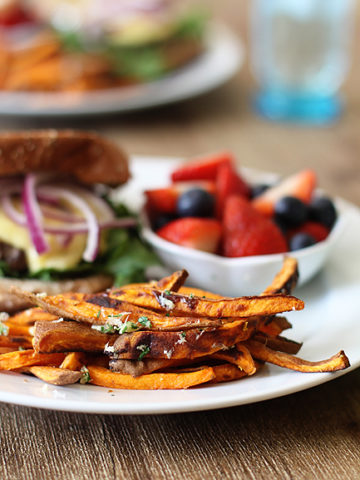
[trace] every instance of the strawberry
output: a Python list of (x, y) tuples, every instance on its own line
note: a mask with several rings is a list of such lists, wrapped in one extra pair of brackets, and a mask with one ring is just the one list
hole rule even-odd
[(178, 182), (170, 187), (144, 191), (147, 198), (147, 207), (150, 212), (175, 213), (177, 202), (179, 196), (186, 191), (195, 188), (200, 188), (209, 192), (210, 193), (215, 193), (215, 186), (214, 182), (205, 181), (190, 182)]
[(171, 213), (175, 212), (178, 195), (178, 191), (173, 186), (168, 188), (163, 188), (151, 190), (146, 191), (145, 194), (147, 198), (147, 207), (150, 212), (158, 212)]
[(236, 172), (234, 167), (230, 164), (224, 164), (219, 167), (217, 175), (216, 184), (216, 216), (219, 220), (223, 217), (223, 213), (226, 200), (229, 196), (234, 195), (241, 195), (245, 197), (250, 197), (250, 188), (240, 175)]
[(291, 239), (295, 234), (300, 233), (306, 233), (312, 236), (316, 241), (316, 242), (320, 242), (326, 239), (330, 231), (330, 230), (319, 222), (308, 221), (299, 227), (295, 229), (291, 229), (288, 233), (288, 238)]
[(300, 172), (285, 179), (277, 185), (268, 189), (262, 194), (255, 198), (252, 203), (256, 210), (267, 216), (272, 216), (274, 212), (274, 207), (277, 201), (286, 196), (290, 196), (295, 197), (301, 200), (305, 203), (309, 203), (311, 201), (312, 195), (316, 185), (316, 175), (314, 171), (310, 169), (300, 171)]
[(220, 166), (226, 164), (230, 164), (234, 161), (232, 153), (224, 152), (209, 157), (195, 160), (181, 166), (174, 171), (171, 176), (173, 182), (192, 180), (210, 180), (215, 181)]
[(187, 247), (212, 253), (216, 253), (220, 242), (222, 231), (221, 223), (216, 220), (191, 217), (186, 217), (171, 222), (159, 229), (156, 233), (161, 237), (173, 243)]
[(224, 235), (224, 241), (223, 248), (225, 257), (238, 257), (269, 254), (287, 252), (287, 244), (285, 238), (277, 226), (270, 220), (254, 209), (249, 201), (241, 196), (232, 196), (227, 199), (225, 206), (223, 223)]

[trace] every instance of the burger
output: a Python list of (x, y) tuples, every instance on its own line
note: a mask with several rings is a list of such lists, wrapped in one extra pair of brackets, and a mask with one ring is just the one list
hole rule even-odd
[(140, 80), (147, 80), (155, 78), (189, 61), (201, 52), (204, 28), (204, 15), (188, 7), (188, 2), (171, 0), (98, 0), (46, 0), (28, 0), (36, 16), (53, 27), (63, 40), (65, 47), (77, 50), (102, 53), (109, 61), (117, 75)]
[[(51, 56), (46, 57), (47, 68), (54, 67), (54, 55), (62, 56), (62, 61), (70, 64), (73, 59), (77, 59), (78, 67), (85, 71), (87, 79), (91, 74), (94, 81), (94, 71), (97, 81), (92, 83), (98, 88), (102, 85), (106, 87), (153, 80), (187, 63), (199, 55), (203, 50), (203, 43), (205, 24), (205, 15), (189, 6), (188, 2), (169, 0), (78, 0), (25, 0), (16, 2), (21, 6), (23, 12), (31, 18), (35, 24), (42, 25), (43, 30), (36, 30), (27, 48), (41, 46), (41, 56), (47, 51), (43, 48), (44, 38), (49, 42), (54, 42), (54, 38), (59, 41), (58, 52), (51, 50)], [(34, 53), (30, 50), (29, 58)], [(39, 31), (43, 33), (39, 38)]]
[(33, 292), (53, 294), (69, 291), (94, 292), (103, 290), (112, 285), (143, 280), (145, 267), (156, 261), (153, 255), (141, 242), (137, 235), (136, 220), (122, 205), (115, 205), (111, 200), (113, 189), (125, 183), (129, 178), (128, 158), (124, 152), (114, 144), (96, 134), (84, 132), (46, 130), (0, 134), (0, 310), (11, 312), (28, 306), (8, 292), (11, 287), (16, 286)]

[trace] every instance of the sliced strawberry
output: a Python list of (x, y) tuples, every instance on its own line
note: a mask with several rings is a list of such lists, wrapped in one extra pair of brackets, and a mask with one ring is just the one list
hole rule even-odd
[(185, 181), (177, 182), (172, 186), (181, 194), (191, 189), (199, 188), (204, 190), (212, 194), (216, 194), (216, 185), (214, 181), (204, 181), (199, 180), (195, 181)]
[(291, 229), (288, 233), (288, 239), (290, 240), (295, 234), (302, 233), (306, 233), (312, 236), (316, 241), (316, 242), (320, 242), (326, 239), (329, 234), (330, 230), (326, 227), (320, 223), (311, 221), (308, 221), (299, 227), (295, 229)]
[(269, 219), (265, 217), (254, 209), (249, 201), (241, 196), (232, 196), (227, 199), (225, 207), (223, 224), (224, 232), (224, 241), (223, 248), (225, 257), (238, 257), (269, 254), (287, 252), (287, 244), (285, 238), (277, 226)]
[(155, 212), (174, 213), (176, 209), (176, 205), (179, 194), (177, 190), (173, 186), (168, 188), (164, 188), (151, 190), (146, 191), (145, 194), (147, 198), (147, 207), (150, 212)]
[(224, 164), (219, 167), (216, 182), (216, 217), (220, 220), (223, 216), (223, 214), (225, 203), (228, 197), (232, 195), (241, 195), (245, 197), (250, 197), (250, 188), (243, 178), (237, 173), (234, 167), (230, 164)]
[(195, 188), (200, 188), (214, 194), (215, 192), (215, 183), (208, 181), (199, 181), (193, 182), (187, 181), (189, 182), (179, 182), (167, 188), (148, 190), (144, 192), (147, 198), (147, 207), (149, 211), (167, 213), (174, 213), (176, 210), (177, 201), (179, 196), (186, 191)]
[(215, 180), (220, 166), (226, 164), (231, 164), (234, 160), (233, 155), (228, 152), (224, 152), (209, 157), (195, 160), (181, 166), (172, 173), (171, 178), (173, 182), (193, 180)]
[(265, 192), (254, 199), (252, 203), (256, 210), (267, 216), (273, 215), (276, 202), (281, 198), (285, 196), (292, 196), (297, 198), (306, 203), (310, 202), (317, 182), (316, 175), (314, 171), (310, 169), (306, 169), (285, 179), (279, 184), (266, 190)]
[(190, 217), (182, 218), (171, 222), (157, 231), (158, 235), (166, 240), (186, 247), (213, 253), (217, 252), (221, 237), (222, 231), (221, 223), (216, 220)]

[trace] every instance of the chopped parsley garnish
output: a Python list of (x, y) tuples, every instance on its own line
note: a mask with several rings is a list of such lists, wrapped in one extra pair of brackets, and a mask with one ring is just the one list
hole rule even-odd
[(101, 311), (100, 309), (97, 313), (97, 318), (99, 318), (101, 313)]
[(163, 292), (167, 295), (170, 295), (171, 294), (170, 290), (166, 290)]
[(135, 331), (139, 329), (138, 324), (137, 326), (134, 322), (128, 321), (121, 326), (117, 328), (119, 328), (119, 332), (120, 334), (125, 333), (127, 333)]
[(8, 336), (9, 332), (9, 330), (8, 326), (7, 326), (0, 322), (0, 336)]
[(80, 370), (80, 371), (82, 375), (80, 379), (80, 383), (83, 384), (85, 384), (91, 382), (91, 379), (89, 371), (87, 367), (85, 366), (83, 366)]
[(132, 332), (138, 330), (139, 330), (140, 327), (136, 324), (135, 323), (130, 321), (125, 321), (127, 322), (121, 323), (118, 325), (107, 324), (103, 325), (93, 325), (92, 328), (101, 332), (102, 333), (106, 334), (110, 334), (119, 333), (119, 334)]
[(115, 333), (116, 329), (117, 328), (113, 325), (109, 324), (106, 324), (100, 327), (100, 332), (103, 333), (107, 334), (111, 334)]
[(137, 349), (141, 351), (140, 356), (139, 354), (138, 360), (141, 361), (149, 352), (150, 354), (150, 347), (147, 345), (144, 344), (137, 346)]
[(166, 317), (170, 317), (170, 314), (168, 313), (165, 314)]
[(186, 338), (186, 332), (181, 332), (180, 335), (182, 338)]
[(190, 299), (193, 299), (194, 298), (194, 294), (192, 293), (190, 293), (189, 296)]
[(26, 351), (24, 350), (26, 349), (21, 346), (19, 346), (18, 349), (18, 351)]
[(141, 316), (140, 318), (139, 316), (138, 323), (140, 324), (147, 328), (151, 328), (152, 326), (151, 321), (145, 316)]

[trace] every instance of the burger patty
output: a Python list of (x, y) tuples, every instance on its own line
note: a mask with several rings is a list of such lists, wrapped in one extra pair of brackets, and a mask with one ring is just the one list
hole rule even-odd
[(15, 271), (20, 272), (27, 270), (27, 266), (26, 257), (24, 251), (15, 247), (14, 247), (9, 244), (4, 242), (0, 242), (0, 260), (6, 263), (10, 269)]

